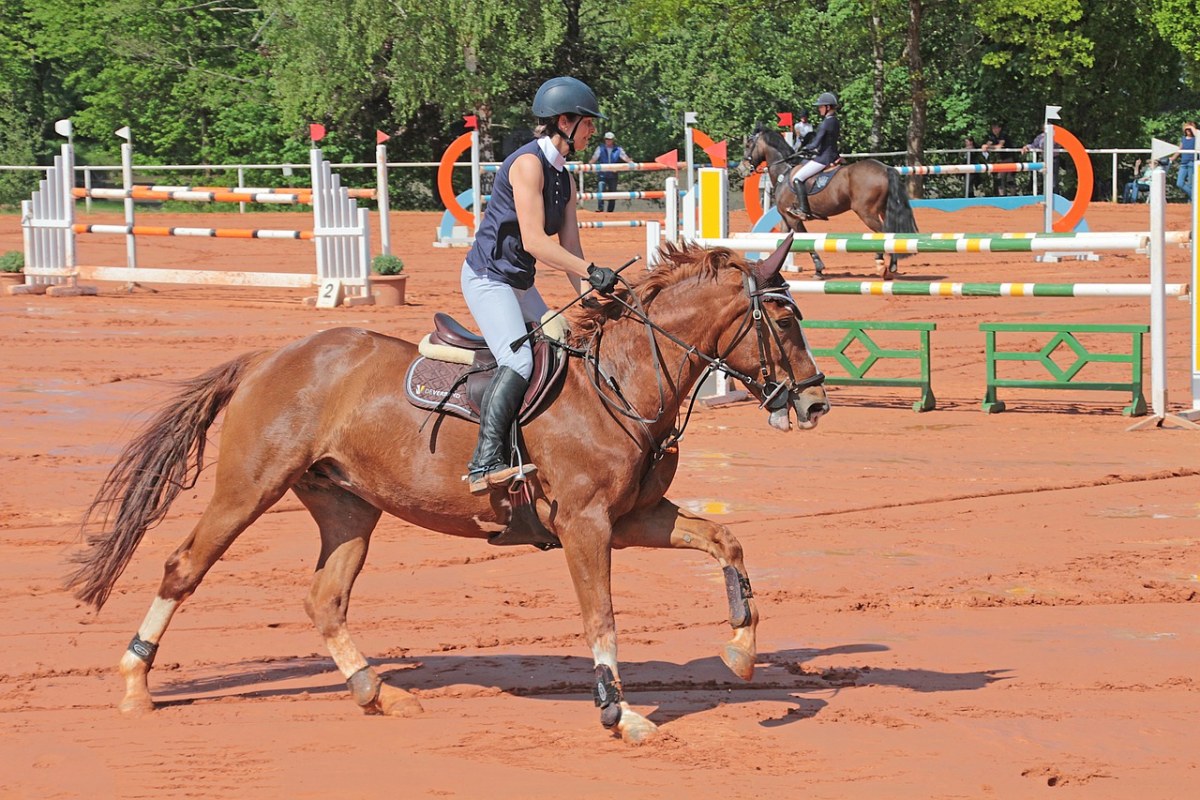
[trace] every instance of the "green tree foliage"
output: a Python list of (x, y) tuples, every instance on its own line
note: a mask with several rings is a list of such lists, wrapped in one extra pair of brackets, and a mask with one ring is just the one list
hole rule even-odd
[[(26, 165), (32, 163), (34, 158), (34, 142), (40, 138), (40, 131), (35, 131), (36, 121), (39, 115), (35, 95), (35, 57), (22, 4), (15, 3), (0, 6), (0, 164)], [(36, 184), (37, 173), (0, 171), (0, 206), (16, 206)]]
[(1200, 17), (1200, 0), (1152, 0), (1150, 18), (1161, 37), (1172, 45), (1183, 57), (1193, 72), (1200, 67), (1200, 25), (1197, 21)]
[[(1151, 133), (1174, 139), (1180, 120), (1196, 114), (1200, 39), (1197, 0), (803, 0), (788, 4), (752, 4), (739, 0), (358, 0), (6, 0), (0, 7), (0, 162), (44, 163), (56, 152), (55, 119), (74, 120), (80, 162), (117, 159), (116, 128), (132, 127), (138, 160), (180, 163), (306, 160), (308, 123), (323, 122), (331, 132), (321, 145), (332, 160), (369, 160), (376, 128), (392, 135), (389, 153), (405, 160), (434, 160), (463, 129), (462, 115), (478, 115), (486, 157), (501, 157), (529, 131), (529, 101), (540, 82), (555, 74), (574, 74), (593, 85), (623, 146), (641, 161), (680, 146), (682, 113), (696, 111), (699, 128), (739, 153), (742, 137), (758, 122), (774, 123), (776, 113), (810, 109), (817, 94), (827, 90), (840, 94), (844, 151), (905, 151), (921, 159), (930, 148), (958, 148), (965, 134), (981, 135), (992, 118), (1004, 122), (1019, 145), (1039, 131), (1045, 104), (1062, 105), (1064, 124), (1089, 145), (1145, 146)], [(392, 195), (400, 204), (434, 204), (432, 169)], [(28, 175), (0, 172), (0, 201), (26, 193)]]

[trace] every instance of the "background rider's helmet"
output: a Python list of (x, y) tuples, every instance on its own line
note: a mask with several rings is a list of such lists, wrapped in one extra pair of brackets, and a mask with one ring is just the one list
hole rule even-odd
[(837, 96), (831, 92), (823, 92), (817, 99), (815, 105), (819, 106), (824, 105), (837, 108), (839, 104)]
[(563, 113), (603, 119), (607, 119), (598, 109), (598, 103), (595, 95), (585, 83), (572, 77), (560, 76), (549, 79), (543, 83), (536, 93), (532, 105), (533, 114), (540, 119), (551, 118)]

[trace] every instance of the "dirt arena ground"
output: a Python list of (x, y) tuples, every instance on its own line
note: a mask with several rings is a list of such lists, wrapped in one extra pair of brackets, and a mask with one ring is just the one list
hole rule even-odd
[[(395, 213), (393, 247), (409, 266), (408, 306), (316, 310), (301, 302), (309, 291), (100, 284), (97, 298), (0, 297), (0, 714), (0, 798), (208, 798), (539, 797), (1080, 798), (1193, 798), (1200, 779), (1195, 731), (1200, 704), (1200, 437), (1178, 429), (1128, 433), (1122, 394), (1007, 390), (1004, 414), (983, 414), (983, 321), (1148, 323), (1147, 303), (1128, 299), (968, 299), (800, 297), (808, 319), (933, 320), (933, 381), (938, 410), (915, 414), (913, 390), (833, 387), (833, 410), (813, 432), (778, 433), (752, 403), (698, 411), (689, 429), (671, 499), (727, 523), (743, 543), (761, 614), (758, 675), (745, 684), (728, 672), (716, 654), (729, 634), (721, 573), (712, 561), (696, 553), (623, 551), (614, 556), (614, 588), (627, 697), (661, 729), (647, 746), (626, 746), (602, 730), (590, 696), (591, 663), (562, 555), (439, 536), (385, 517), (355, 592), (351, 620), (358, 641), (387, 681), (417, 693), (427, 713), (413, 720), (365, 717), (357, 710), (301, 605), (319, 546), (312, 519), (290, 495), (244, 534), (176, 618), (160, 650), (150, 686), (164, 706), (148, 718), (124, 719), (115, 710), (122, 689), (115, 665), (154, 595), (165, 557), (189, 531), (210, 494), (211, 468), (147, 537), (102, 614), (96, 615), (60, 588), (81, 515), (120, 449), (172, 389), (166, 382), (191, 376), (248, 349), (279, 346), (329, 326), (353, 325), (418, 339), (438, 309), (466, 316), (456, 280), (463, 251), (432, 248), (437, 215)], [(1030, 255), (912, 256), (901, 267), (904, 279), (1064, 281), (1144, 281), (1145, 256), (1105, 254), (1100, 262), (1035, 263)], [(143, 267), (311, 271), (311, 244), (158, 238), (138, 245)], [(1038, 230), (1041, 211), (917, 214), (922, 230)], [(1187, 305), (1169, 300), (1169, 388), (1173, 409), (1189, 407)], [(642, 229), (584, 231), (585, 249), (599, 264), (617, 264), (645, 248)], [(1092, 230), (1145, 230), (1146, 207), (1098, 205), (1087, 214)], [(124, 265), (123, 239), (97, 236), (80, 240), (80, 263)], [(205, 215), (205, 226), (295, 227), (287, 215)], [(828, 258), (832, 275), (870, 279), (868, 255)], [(0, 216), (0, 252), (22, 247), (18, 218)], [(1188, 282), (1188, 250), (1170, 249), (1169, 281)], [(541, 284), (551, 302), (567, 300), (567, 282), (550, 275)], [(814, 228), (859, 231), (858, 221), (842, 217)], [(1186, 208), (1170, 207), (1169, 228), (1186, 228)], [(154, 215), (154, 224), (198, 224), (195, 218)]]

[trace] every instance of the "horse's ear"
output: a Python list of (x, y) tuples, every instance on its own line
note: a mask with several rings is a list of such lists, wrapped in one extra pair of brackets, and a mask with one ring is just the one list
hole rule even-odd
[(758, 262), (754, 268), (754, 276), (759, 286), (764, 286), (771, 282), (779, 273), (789, 253), (794, 236), (794, 232), (790, 232), (770, 256)]

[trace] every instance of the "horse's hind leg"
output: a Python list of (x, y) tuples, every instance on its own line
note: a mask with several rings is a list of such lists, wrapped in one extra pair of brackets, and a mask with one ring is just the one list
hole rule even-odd
[(381, 713), (396, 716), (408, 716), (422, 712), (421, 704), (410, 693), (383, 683), (352, 639), (347, 624), (348, 606), (353, 585), (366, 559), (370, 537), (381, 515), (380, 509), (324, 479), (307, 476), (292, 489), (317, 522), (321, 537), (321, 551), (309, 593), (305, 601), (305, 609), (323, 638), (333, 659), (346, 681), (355, 702), (367, 713)]
[(723, 570), (729, 607), (729, 620), (734, 632), (733, 638), (723, 647), (722, 659), (735, 674), (748, 681), (753, 677), (756, 654), (756, 627), (760, 618), (753, 597), (740, 543), (726, 527), (685, 511), (663, 498), (654, 506), (628, 515), (620, 520), (614, 530), (613, 548), (633, 547), (676, 548), (700, 550), (715, 558)]
[(122, 713), (129, 714), (151, 711), (154, 705), (148, 686), (148, 675), (161, 639), (178, 607), (193, 593), (206, 574), (232, 543), (247, 527), (278, 500), (286, 490), (286, 482), (276, 483), (271, 491), (265, 493), (260, 486), (269, 484), (266, 478), (256, 476), (263, 483), (258, 487), (254, 476), (219, 472), (213, 498), (189, 536), (165, 562), (163, 578), (154, 601), (119, 663), (119, 670), (125, 681), (125, 694), (119, 708)]
[[(853, 210), (872, 232), (879, 233), (884, 231), (884, 216), (872, 205), (865, 204), (852, 206)], [(875, 267), (879, 277), (884, 278), (890, 273), (896, 273), (898, 261), (895, 254), (878, 253), (875, 257)], [(886, 195), (883, 200), (886, 204)]]

